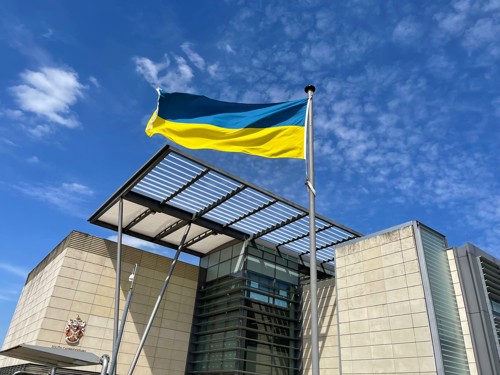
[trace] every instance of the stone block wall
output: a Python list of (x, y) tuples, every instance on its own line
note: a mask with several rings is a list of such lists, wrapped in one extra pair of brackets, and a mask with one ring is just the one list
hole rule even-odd
[[(30, 275), (21, 296), (4, 344), (4, 349), (23, 343), (92, 352), (98, 355), (111, 354), (112, 350), (116, 264), (116, 243), (77, 232), (72, 232)], [(184, 374), (187, 356), (198, 278), (198, 267), (179, 262), (171, 279), (166, 296), (161, 305), (136, 368), (135, 374)], [(121, 345), (117, 370), (119, 374), (127, 373), (170, 265), (170, 259), (154, 254), (124, 246), (122, 258), (120, 320), (130, 284), (128, 279), (134, 264), (138, 263), (139, 267), (135, 280), (133, 295)], [(75, 319), (78, 315), (87, 325), (84, 335), (77, 345), (68, 345), (65, 340), (65, 329), (68, 319)], [(17, 360), (2, 357), (0, 367), (18, 364)], [(100, 371), (99, 366), (88, 366), (85, 370)]]

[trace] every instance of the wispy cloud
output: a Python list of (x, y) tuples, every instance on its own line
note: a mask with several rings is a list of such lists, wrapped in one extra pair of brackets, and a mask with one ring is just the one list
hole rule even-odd
[(22, 278), (26, 278), (27, 274), (28, 276), (28, 272), (26, 269), (7, 263), (0, 263), (0, 269), (18, 277)]
[(188, 43), (184, 43), (180, 46), (188, 58), (198, 69), (203, 70), (205, 69), (205, 61), (197, 52), (193, 51), (192, 46), (192, 44)]
[(163, 59), (157, 63), (145, 57), (134, 57), (133, 60), (136, 66), (136, 71), (143, 76), (146, 81), (155, 88), (159, 87), (169, 91), (191, 91), (191, 85), (194, 75), (192, 69), (187, 63), (185, 59), (179, 56), (174, 56), (174, 60), (173, 62), (166, 54)]
[(392, 37), (395, 41), (407, 44), (413, 43), (422, 33), (421, 29), (421, 25), (411, 18), (405, 18), (398, 23), (393, 31)]
[(79, 217), (82, 216), (82, 206), (89, 198), (93, 196), (94, 192), (88, 187), (79, 183), (73, 182), (65, 182), (58, 185), (44, 184), (21, 184), (13, 186), (16, 189), (25, 195), (46, 203), (53, 206), (70, 215)]
[[(147, 250), (155, 252), (161, 252), (162, 247), (156, 244), (131, 236), (127, 235), (123, 235), (122, 239), (122, 243), (129, 246), (145, 250)], [(117, 235), (113, 235), (106, 238), (109, 240), (116, 242), (118, 238)]]
[(36, 156), (32, 156), (28, 158), (27, 157), (26, 161), (31, 164), (36, 164), (40, 163), (40, 159)]

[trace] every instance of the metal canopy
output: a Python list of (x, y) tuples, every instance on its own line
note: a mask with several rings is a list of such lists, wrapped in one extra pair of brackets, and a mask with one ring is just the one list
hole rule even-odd
[(6, 356), (31, 362), (40, 363), (54, 367), (66, 367), (81, 366), (96, 365), (101, 363), (100, 357), (92, 353), (72, 350), (68, 350), (57, 348), (53, 348), (27, 344), (23, 344), (1, 351), (0, 355)]
[[(123, 233), (158, 244), (176, 248), (181, 240), (184, 228), (191, 221), (192, 226), (184, 248), (185, 252), (201, 256), (236, 240), (261, 240), (283, 252), (308, 259), (309, 247), (309, 223), (308, 210), (227, 173), (167, 145), (154, 156), (95, 212), (89, 219), (91, 223), (115, 230), (118, 229), (119, 200), (123, 198)], [(324, 217), (316, 214), (316, 224), (317, 260), (321, 263), (331, 263), (334, 259), (334, 247), (340, 243), (361, 236), (359, 233)]]

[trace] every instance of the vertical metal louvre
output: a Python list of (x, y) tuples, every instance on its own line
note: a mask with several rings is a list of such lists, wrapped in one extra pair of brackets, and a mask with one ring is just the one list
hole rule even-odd
[(500, 346), (500, 267), (492, 262), (483, 257), (480, 257), (481, 266), (490, 304), (494, 322), (496, 335), (499, 346)]
[(422, 242), (431, 290), (432, 299), (434, 306), (445, 374), (470, 374), (469, 370), (463, 334), (449, 265), (447, 256), (445, 250), (447, 246), (444, 237), (429, 229), (424, 226), (420, 226)]

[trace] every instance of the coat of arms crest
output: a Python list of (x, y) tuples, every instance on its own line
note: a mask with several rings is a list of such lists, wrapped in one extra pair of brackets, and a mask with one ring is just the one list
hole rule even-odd
[(86, 323), (77, 315), (77, 319), (69, 319), (65, 331), (65, 335), (66, 335), (65, 339), (68, 344), (73, 345), (77, 344), (80, 340), (81, 336), (82, 337), (86, 327)]

